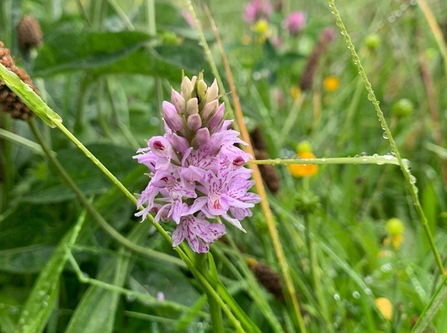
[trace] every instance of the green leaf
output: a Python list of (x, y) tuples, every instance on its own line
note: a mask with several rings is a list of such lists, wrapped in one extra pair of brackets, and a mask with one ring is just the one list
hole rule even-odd
[(63, 32), (47, 39), (44, 46), (40, 51), (35, 63), (34, 75), (39, 76), (46, 76), (66, 71), (70, 71), (82, 69), (89, 69), (107, 65), (127, 56), (152, 38), (150, 35), (140, 32), (91, 32), (87, 33), (69, 32)]
[(18, 308), (19, 304), (14, 299), (9, 296), (5, 294), (0, 294), (0, 331), (3, 333), (15, 333), (17, 317), (18, 313)]
[(59, 290), (59, 283), (60, 275), (68, 258), (67, 247), (74, 244), (85, 218), (85, 211), (79, 218), (77, 223), (74, 226), (64, 237), (61, 241), (46, 265), (39, 275), (27, 300), (21, 312), (18, 324), (18, 332), (34, 333), (43, 332), (56, 302), (58, 298)]
[(55, 247), (28, 246), (28, 247), (5, 250), (0, 251), (0, 270), (2, 271), (19, 274), (25, 274), (34, 273), (40, 271), (43, 266), (47, 263)]
[[(76, 148), (70, 148), (58, 152), (57, 157), (60, 162), (81, 190), (87, 195), (92, 194), (105, 193), (112, 185), (109, 179), (80, 151)], [(134, 149), (107, 144), (94, 144), (87, 147), (111, 172), (119, 178), (124, 177), (129, 171), (129, 167), (138, 165), (132, 161), (132, 157), (135, 153)], [(55, 172), (49, 172), (49, 178), (35, 185), (26, 196), (22, 197), (22, 201), (33, 203), (53, 203), (75, 198), (75, 195), (69, 186), (64, 183), (61, 184)]]
[(161, 45), (154, 48), (148, 46), (147, 42), (153, 37), (140, 32), (97, 32), (83, 33), (63, 32), (46, 41), (36, 60), (33, 76), (48, 76), (64, 72), (83, 70), (88, 70), (90, 74), (96, 76), (108, 74), (141, 74), (166, 78), (173, 81), (181, 79), (182, 69), (186, 75), (196, 74), (203, 69), (208, 69), (200, 46), (196, 43), (187, 43), (180, 45)]

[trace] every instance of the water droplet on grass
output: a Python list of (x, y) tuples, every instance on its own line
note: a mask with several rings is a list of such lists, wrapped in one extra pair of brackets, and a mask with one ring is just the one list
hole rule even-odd
[(354, 291), (352, 294), (352, 296), (356, 299), (360, 299), (361, 296), (359, 292), (358, 291)]
[(380, 269), (381, 271), (387, 273), (385, 272), (390, 272), (392, 269), (392, 264), (388, 263), (383, 265), (382, 265)]

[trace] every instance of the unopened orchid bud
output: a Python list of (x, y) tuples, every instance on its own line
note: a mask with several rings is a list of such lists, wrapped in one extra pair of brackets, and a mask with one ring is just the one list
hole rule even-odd
[(202, 121), (200, 116), (197, 112), (196, 114), (193, 114), (188, 117), (187, 122), (188, 126), (191, 131), (195, 131), (201, 127), (202, 123)]
[(185, 76), (182, 81), (181, 86), (181, 94), (186, 102), (187, 101), (191, 98), (191, 96), (193, 91), (196, 78), (195, 76), (190, 80), (189, 78)]
[(200, 102), (205, 99), (205, 98), (207, 91), (207, 86), (204, 80), (203, 79), (199, 79), (199, 80), (197, 83), (196, 90), (197, 88), (197, 95)]
[(179, 114), (183, 114), (185, 113), (186, 105), (185, 99), (182, 96), (182, 95), (173, 89), (172, 88), (171, 95), (171, 101), (175, 108)]
[(216, 98), (215, 100), (208, 102), (204, 107), (201, 113), (203, 119), (205, 120), (210, 119), (213, 114), (214, 114), (216, 109), (217, 109), (218, 104), (218, 100)]
[(186, 104), (186, 114), (189, 115), (195, 114), (198, 113), (199, 110), (198, 105), (198, 99), (195, 97), (189, 99)]
[(206, 103), (211, 103), (209, 102), (216, 100), (217, 102), (218, 92), (218, 85), (216, 79), (215, 79), (210, 87), (207, 88), (206, 95)]
[(215, 113), (210, 120), (207, 126), (210, 130), (213, 133), (219, 130), (224, 118), (224, 103), (222, 103), (217, 109)]
[(208, 129), (209, 128), (203, 127), (205, 128), (200, 128), (196, 133), (196, 143), (200, 146), (210, 141), (210, 133)]
[(178, 114), (174, 105), (166, 101), (162, 102), (162, 106), (164, 113), (164, 118), (168, 126), (174, 131), (180, 131), (183, 127), (183, 121), (182, 117)]

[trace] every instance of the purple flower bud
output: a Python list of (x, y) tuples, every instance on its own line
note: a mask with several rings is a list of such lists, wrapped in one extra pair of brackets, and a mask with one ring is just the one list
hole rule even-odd
[(201, 127), (202, 123), (201, 117), (200, 117), (198, 113), (194, 114), (193, 114), (188, 117), (187, 122), (188, 126), (191, 131), (195, 131)]
[(215, 113), (212, 117), (207, 125), (207, 126), (210, 130), (211, 133), (213, 133), (217, 131), (219, 131), (224, 119), (224, 109), (225, 105), (223, 102), (217, 109)]
[(162, 102), (162, 106), (164, 113), (164, 118), (167, 124), (171, 130), (175, 132), (181, 130), (183, 127), (183, 121), (182, 117), (178, 114), (174, 105), (166, 101)]
[(206, 128), (201, 128), (197, 130), (196, 135), (196, 141), (199, 147), (205, 144), (210, 141), (210, 133), (208, 129), (208, 128), (204, 127)]
[(186, 105), (185, 100), (178, 92), (173, 89), (172, 88), (171, 97), (171, 101), (175, 108), (179, 114), (183, 114), (185, 113)]
[(208, 102), (204, 107), (201, 114), (203, 119), (206, 120), (210, 119), (210, 118), (214, 113), (217, 108), (218, 104), (218, 102), (217, 100), (213, 100), (213, 101)]
[(292, 12), (288, 17), (285, 22), (285, 26), (288, 31), (291, 35), (297, 35), (304, 28), (306, 20), (306, 14), (303, 12), (298, 11), (296, 12)]

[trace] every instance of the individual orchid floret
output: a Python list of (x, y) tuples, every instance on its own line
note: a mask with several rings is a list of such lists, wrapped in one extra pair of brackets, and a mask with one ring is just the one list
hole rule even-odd
[(154, 214), (154, 222), (163, 222), (174, 221), (177, 225), (172, 235), (173, 247), (178, 246), (185, 238), (193, 250), (199, 253), (208, 252), (210, 245), (226, 233), (226, 228), (222, 221), (226, 221), (243, 231), (241, 220), (252, 215), (251, 208), (262, 199), (256, 194), (248, 192), (253, 185), (250, 170), (242, 166), (252, 157), (234, 144), (247, 145), (239, 136), (239, 132), (231, 129), (232, 121), (224, 119), (224, 104), (219, 104), (218, 86), (216, 80), (208, 87), (200, 74), (191, 78), (183, 77), (180, 92), (172, 90), (170, 102), (166, 101), (162, 103), (165, 135), (152, 137), (147, 143), (147, 147), (139, 149), (134, 157), (138, 162), (147, 166), (150, 172), (151, 180), (138, 199), (137, 206), (142, 209), (136, 215), (146, 219), (149, 214)]

